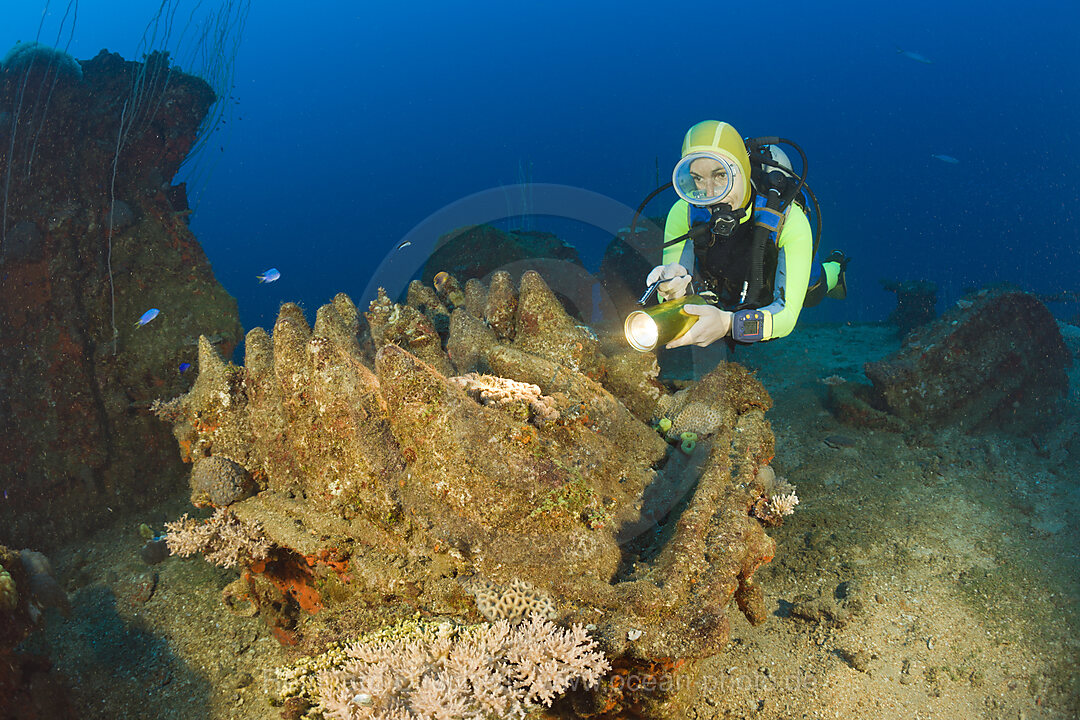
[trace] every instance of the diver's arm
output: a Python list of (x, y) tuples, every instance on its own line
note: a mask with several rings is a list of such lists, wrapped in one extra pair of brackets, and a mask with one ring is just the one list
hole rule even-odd
[(801, 208), (793, 204), (789, 209), (778, 243), (779, 251), (774, 287), (774, 302), (760, 309), (764, 312), (764, 339), (768, 340), (786, 336), (794, 329), (802, 308), (808, 286), (812, 261), (813, 245), (811, 226)]
[[(679, 200), (670, 209), (665, 223), (664, 244), (685, 235), (689, 232), (689, 212), (687, 203), (683, 200)], [(694, 268), (694, 260), (693, 243), (685, 240), (683, 242), (668, 246), (663, 248), (661, 264), (665, 265), (673, 263), (677, 263), (688, 269), (692, 275)]]

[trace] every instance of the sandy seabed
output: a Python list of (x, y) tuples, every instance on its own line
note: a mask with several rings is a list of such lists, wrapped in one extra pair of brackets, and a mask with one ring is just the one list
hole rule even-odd
[[(1050, 439), (915, 429), (903, 434), (842, 425), (827, 411), (827, 379), (865, 382), (862, 365), (899, 347), (893, 328), (883, 326), (802, 326), (792, 337), (738, 354), (734, 359), (755, 369), (776, 404), (768, 414), (778, 443), (774, 468), (796, 486), (801, 503), (783, 526), (769, 531), (777, 541), (777, 557), (757, 573), (773, 617), (755, 629), (734, 611), (728, 651), (705, 662), (688, 694), (693, 700), (686, 718), (1064, 719), (1080, 717), (1080, 639), (1077, 632), (1080, 591), (1080, 529), (1071, 521), (1080, 514), (1080, 370), (1074, 366), (1063, 425)], [(183, 497), (55, 554), (53, 563), (70, 592), (74, 611), (67, 620), (50, 612), (47, 629), (27, 641), (26, 649), (50, 656), (55, 670), (68, 680), (80, 718), (247, 719), (283, 717), (268, 701), (278, 687), (273, 670), (295, 658), (295, 650), (281, 646), (259, 619), (235, 616), (222, 604), (221, 591), (237, 574), (194, 559), (171, 558), (153, 567), (140, 560), (139, 522), (158, 528), (190, 509)]]

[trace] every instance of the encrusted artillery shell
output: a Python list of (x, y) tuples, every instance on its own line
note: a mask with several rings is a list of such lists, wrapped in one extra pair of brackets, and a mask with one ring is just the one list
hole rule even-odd
[(465, 308), (469, 313), (478, 318), (484, 317), (484, 309), (487, 303), (488, 291), (486, 287), (477, 279), (470, 279), (466, 282), (465, 291)]
[(285, 395), (292, 397), (299, 395), (310, 380), (307, 344), (311, 337), (311, 331), (301, 309), (295, 303), (284, 303), (281, 308), (273, 330), (274, 362), (274, 371)]
[(512, 338), (514, 334), (516, 312), (518, 300), (516, 291), (509, 273), (504, 271), (497, 271), (492, 276), (487, 296), (487, 300), (484, 311), (484, 317), (487, 322), (495, 331), (499, 338)]

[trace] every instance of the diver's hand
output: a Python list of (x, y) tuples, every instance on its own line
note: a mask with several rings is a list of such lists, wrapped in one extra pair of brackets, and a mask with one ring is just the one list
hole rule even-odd
[(692, 315), (697, 315), (698, 319), (685, 334), (668, 343), (665, 347), (669, 349), (692, 344), (703, 347), (730, 334), (732, 323), (733, 313), (723, 310), (712, 305), (700, 304), (687, 304), (682, 307), (682, 311)]
[(654, 267), (647, 277), (645, 286), (650, 286), (658, 281), (662, 281), (657, 289), (658, 294), (664, 301), (671, 301), (687, 295), (687, 288), (691, 280), (689, 273), (685, 267), (678, 263), (670, 263), (666, 265)]

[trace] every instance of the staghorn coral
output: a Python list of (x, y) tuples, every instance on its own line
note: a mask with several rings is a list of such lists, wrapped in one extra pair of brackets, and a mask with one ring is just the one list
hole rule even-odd
[(458, 631), (449, 624), (442, 625), (432, 637), (407, 640), (359, 642), (344, 648), (345, 661), (337, 668), (320, 673), (318, 683), (319, 707), (327, 716), (344, 720), (435, 718), (446, 720), (524, 718), (527, 709), (540, 704), (549, 706), (556, 697), (579, 683), (592, 688), (609, 669), (609, 662), (580, 624), (564, 631), (537, 614), (513, 628), (507, 621)]
[(171, 554), (187, 557), (201, 552), (209, 562), (227, 568), (242, 565), (250, 565), (253, 561), (266, 558), (272, 545), (259, 526), (243, 522), (224, 509), (218, 509), (210, 518), (203, 522), (191, 518), (185, 513), (179, 520), (166, 523), (166, 541)]
[(464, 390), (483, 404), (505, 410), (520, 419), (531, 420), (540, 424), (553, 422), (558, 419), (559, 413), (552, 398), (542, 395), (539, 387), (530, 383), (525, 383), (490, 375), (482, 375), (475, 373), (449, 378), (450, 383)]
[(562, 630), (535, 613), (516, 628), (506, 651), (506, 659), (511, 668), (510, 676), (514, 687), (523, 693), (525, 704), (541, 703), (549, 707), (557, 695), (561, 694), (578, 680), (586, 687), (594, 687), (610, 668), (610, 664), (582, 625), (575, 624), (568, 630)]
[(548, 619), (554, 619), (556, 615), (555, 607), (550, 598), (527, 583), (519, 579), (514, 579), (507, 585), (501, 585), (479, 578), (469, 578), (461, 583), (466, 591), (474, 596), (478, 610), (485, 619), (492, 622), (503, 620), (515, 623), (535, 613)]

